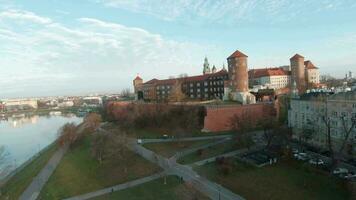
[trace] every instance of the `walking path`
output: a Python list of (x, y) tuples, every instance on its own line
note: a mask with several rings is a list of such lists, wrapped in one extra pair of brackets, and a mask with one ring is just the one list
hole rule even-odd
[(31, 183), (22, 194), (19, 199), (20, 200), (36, 200), (42, 188), (45, 184), (54, 171), (64, 155), (68, 148), (68, 146), (64, 146), (57, 150), (52, 157), (45, 166), (36, 177), (34, 177), (32, 182)]
[[(32, 182), (31, 183), (21, 195), (19, 199), (20, 200), (35, 200), (37, 199), (39, 195), (41, 190), (60, 162), (62, 158), (67, 151), (69, 147), (69, 145), (65, 145), (65, 146), (59, 148), (53, 155), (37, 176), (33, 178)], [(84, 124), (80, 124), (77, 131), (79, 133), (83, 131), (86, 127), (86, 125)]]
[[(218, 135), (216, 136), (207, 136), (195, 137), (177, 138), (158, 139), (141, 139), (143, 144), (148, 143), (155, 143), (170, 142), (187, 141), (195, 141), (202, 140), (215, 139), (219, 139), (232, 138), (232, 135)], [(101, 130), (103, 130), (102, 128)]]
[(161, 177), (166, 173), (162, 172), (160, 173), (155, 174), (142, 178), (138, 179), (128, 182), (110, 187), (96, 191), (89, 193), (73, 197), (65, 199), (66, 200), (84, 200), (89, 199), (107, 194), (118, 191), (136, 186), (147, 182), (155, 180)]

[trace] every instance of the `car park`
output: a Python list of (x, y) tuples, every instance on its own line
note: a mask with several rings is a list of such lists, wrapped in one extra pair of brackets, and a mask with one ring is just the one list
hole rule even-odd
[(310, 159), (309, 162), (310, 164), (315, 165), (324, 165), (325, 163), (322, 159), (318, 159), (312, 158), (314, 159)]
[(336, 168), (333, 172), (333, 174), (347, 174), (349, 172), (348, 169), (344, 168)]
[(309, 157), (307, 153), (296, 153), (298, 154), (294, 154), (294, 157), (298, 160), (306, 161), (309, 160)]

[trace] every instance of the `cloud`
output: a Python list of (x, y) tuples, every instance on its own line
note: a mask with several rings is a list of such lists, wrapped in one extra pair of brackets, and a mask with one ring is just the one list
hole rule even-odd
[[(16, 96), (22, 91), (21, 95), (30, 95), (57, 94), (56, 91), (64, 91), (72, 93), (90, 91), (119, 91), (123, 88), (131, 86), (132, 78), (139, 72), (145, 80), (161, 75), (157, 78), (165, 78), (171, 75), (187, 72), (200, 72), (200, 61), (207, 52), (218, 52), (219, 48), (192, 43), (169, 40), (159, 35), (140, 28), (123, 26), (125, 25), (92, 18), (80, 18), (73, 21), (71, 26), (62, 24), (54, 20), (23, 10), (7, 10), (0, 13), (0, 22), (0, 42), (2, 46), (0, 50), (1, 59), (0, 64), (2, 70), (0, 81), (1, 94), (5, 96)], [(19, 19), (23, 22), (17, 23)]]
[(8, 19), (13, 20), (17, 20), (28, 21), (41, 24), (47, 24), (52, 22), (51, 19), (45, 17), (41, 17), (31, 12), (20, 10), (12, 10), (12, 9), (0, 13), (0, 20), (4, 20)]
[(241, 22), (248, 22), (261, 21), (270, 23), (274, 23), (280, 21), (307, 19), (310, 14), (333, 9), (337, 9), (348, 8), (356, 5), (356, 3), (352, 0), (330, 0), (316, 1), (302, 0), (298, 1), (286, 0), (177, 0), (173, 1), (159, 0), (154, 1), (148, 0), (96, 0), (96, 2), (101, 3), (107, 6), (128, 10), (133, 12), (147, 14), (165, 20), (202, 20), (208, 22), (214, 22), (228, 24), (235, 24)]

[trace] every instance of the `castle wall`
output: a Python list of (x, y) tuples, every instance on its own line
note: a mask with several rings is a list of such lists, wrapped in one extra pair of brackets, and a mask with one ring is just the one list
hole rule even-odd
[(231, 130), (231, 122), (232, 118), (236, 115), (240, 117), (247, 117), (249, 118), (244, 120), (250, 120), (252, 124), (256, 124), (260, 120), (271, 117), (276, 117), (278, 112), (273, 103), (258, 103), (260, 104), (237, 105), (230, 105), (208, 106), (206, 108), (206, 115), (204, 121), (204, 126), (203, 131), (212, 132), (226, 131)]

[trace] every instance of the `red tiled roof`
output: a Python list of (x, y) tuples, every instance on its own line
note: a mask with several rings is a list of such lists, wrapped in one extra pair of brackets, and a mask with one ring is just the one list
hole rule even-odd
[(290, 72), (288, 71), (286, 71), (281, 68), (267, 68), (263, 69), (253, 69), (249, 70), (248, 74), (250, 78), (258, 78), (268, 76), (277, 76), (286, 75), (290, 75)]
[(312, 62), (308, 60), (309, 61), (305, 61), (304, 64), (307, 69), (318, 69)]
[(212, 76), (223, 75), (227, 74), (227, 71), (222, 69), (223, 70), (217, 71), (219, 72), (209, 74), (193, 76), (180, 78), (164, 79), (163, 80), (153, 79), (143, 84), (161, 84), (166, 85), (171, 84), (175, 84), (177, 80), (180, 80), (188, 82), (203, 81)]
[(134, 80), (143, 80), (141, 77), (137, 76), (136, 77)]
[(299, 59), (300, 58), (304, 58), (304, 57), (298, 54), (296, 54), (291, 58), (290, 59), (290, 60)]
[(248, 57), (248, 56), (237, 50), (227, 58), (243, 57)]

